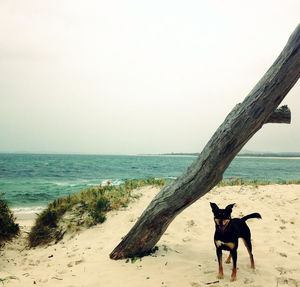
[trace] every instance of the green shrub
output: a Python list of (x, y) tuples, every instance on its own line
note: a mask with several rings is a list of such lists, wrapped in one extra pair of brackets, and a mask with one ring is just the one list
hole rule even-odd
[(98, 212), (92, 209), (90, 211), (89, 209), (89, 214), (92, 219), (93, 219), (94, 223), (102, 223), (106, 220), (106, 216), (104, 212)]
[(93, 219), (96, 223), (103, 223), (106, 219), (106, 217), (105, 212), (109, 211), (110, 207), (110, 201), (106, 198), (103, 196), (101, 196), (97, 201), (95, 205), (89, 209), (89, 214)]
[(50, 205), (49, 205), (36, 219), (34, 226), (32, 227), (28, 237), (30, 247), (35, 247), (40, 244), (45, 244), (51, 242), (53, 239), (53, 235), (57, 226), (58, 218), (57, 212), (53, 210), (51, 210)]
[[(108, 211), (118, 209), (122, 207), (126, 207), (130, 201), (139, 197), (139, 195), (133, 195), (132, 190), (143, 186), (150, 185), (161, 187), (167, 182), (163, 179), (151, 179), (139, 180), (140, 181), (134, 180), (126, 181), (123, 185), (117, 186), (110, 185), (110, 183), (104, 186), (101, 185), (88, 188), (77, 193), (64, 197), (59, 198), (48, 204), (47, 208), (38, 216), (29, 234), (28, 238), (30, 247), (34, 247), (38, 245), (48, 243), (56, 239), (56, 241), (61, 239), (63, 234), (59, 226), (60, 220), (67, 211), (72, 213), (73, 219), (72, 219), (66, 223), (68, 230), (80, 230), (80, 226), (91, 226), (99, 223), (103, 223), (106, 219), (106, 214)], [(89, 216), (84, 216), (85, 213)]]
[(9, 240), (13, 237), (16, 236), (19, 232), (19, 225), (15, 223), (15, 218), (12, 213), (8, 206), (6, 201), (2, 199), (0, 199), (0, 247), (4, 242), (5, 241)]
[(35, 224), (32, 228), (28, 236), (29, 244), (30, 247), (35, 247), (39, 245), (45, 244), (50, 242), (53, 240), (52, 235), (53, 234), (52, 230), (49, 226), (45, 226), (40, 224)]
[(46, 209), (45, 211), (40, 218), (41, 224), (47, 226), (52, 227), (56, 227), (57, 223), (58, 217), (56, 212), (49, 209)]
[(100, 197), (97, 201), (96, 203), (95, 210), (99, 212), (105, 212), (109, 210), (110, 208), (110, 201), (108, 199), (104, 197)]

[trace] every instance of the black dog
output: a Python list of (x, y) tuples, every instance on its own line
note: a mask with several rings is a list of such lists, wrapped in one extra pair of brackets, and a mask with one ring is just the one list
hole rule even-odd
[(237, 218), (231, 219), (231, 215), (234, 204), (228, 205), (225, 209), (221, 209), (214, 203), (210, 203), (214, 215), (214, 219), (216, 227), (214, 238), (218, 260), (219, 268), (218, 277), (219, 279), (223, 278), (222, 255), (222, 250), (226, 250), (230, 252), (229, 256), (226, 261), (226, 263), (230, 263), (231, 257), (233, 260), (233, 266), (231, 278), (232, 282), (236, 280), (236, 266), (237, 258), (238, 238), (242, 238), (248, 251), (250, 257), (251, 267), (253, 269), (255, 269), (254, 261), (252, 252), (251, 235), (250, 230), (245, 221), (250, 218), (261, 218), (261, 215), (258, 213), (253, 213), (248, 215), (241, 218)]

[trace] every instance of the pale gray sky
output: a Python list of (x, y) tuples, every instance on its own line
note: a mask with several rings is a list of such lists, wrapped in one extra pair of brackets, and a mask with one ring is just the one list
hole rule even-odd
[[(134, 0), (123, 1), (119, 0), (101, 1), (55, 0), (1, 0), (0, 8), (0, 152), (44, 152), (122, 154), (180, 152), (200, 152), (204, 146), (232, 108), (244, 99), (277, 57), (299, 22), (300, 0), (259, 0), (245, 1), (219, 0), (195, 1), (154, 0), (150, 1)], [(285, 99), (284, 104), (288, 104), (292, 111), (292, 125), (268, 124), (254, 136), (245, 148), (258, 151), (300, 151), (300, 83), (298, 82)]]

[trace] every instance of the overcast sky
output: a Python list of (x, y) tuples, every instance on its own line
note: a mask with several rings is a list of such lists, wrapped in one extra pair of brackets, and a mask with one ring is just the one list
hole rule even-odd
[[(0, 0), (0, 152), (33, 152), (123, 154), (178, 152), (200, 152), (226, 116), (237, 103), (242, 101), (278, 56), (299, 22), (300, 0), (239, 1), (225, 0), (166, 1), (118, 0), (103, 1), (53, 0)], [(300, 83), (298, 82), (284, 100), (283, 104), (288, 104), (292, 112), (292, 125), (269, 124), (263, 127), (244, 148), (249, 150), (281, 152), (300, 151)]]

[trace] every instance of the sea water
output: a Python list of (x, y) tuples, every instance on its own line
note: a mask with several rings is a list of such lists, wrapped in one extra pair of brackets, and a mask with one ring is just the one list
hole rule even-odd
[[(58, 197), (68, 195), (79, 191), (85, 188), (109, 182), (114, 185), (123, 184), (125, 180), (149, 178), (165, 178), (171, 181), (184, 172), (192, 163), (196, 158), (191, 156), (134, 156), (112, 155), (58, 155), (36, 154), (0, 154), (0, 193), (4, 199), (8, 201), (10, 206), (15, 210), (26, 212), (38, 211), (44, 207), (47, 203)], [(300, 160), (293, 158), (247, 158), (237, 157), (232, 162), (224, 174), (223, 179), (234, 178), (241, 178), (245, 180), (251, 180), (277, 182), (288, 180), (300, 180)]]

